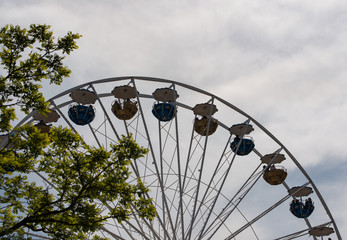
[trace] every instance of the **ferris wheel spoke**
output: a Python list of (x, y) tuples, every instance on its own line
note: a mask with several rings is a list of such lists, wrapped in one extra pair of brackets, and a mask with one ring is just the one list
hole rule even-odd
[[(123, 225), (122, 224), (115, 224), (113, 225), (108, 222), (108, 223), (101, 227), (101, 230), (105, 231), (106, 233), (110, 235), (115, 239), (124, 239), (119, 235), (118, 235), (114, 232), (114, 229), (117, 229), (120, 234), (120, 225), (124, 228), (122, 228), (123, 230), (125, 229)], [(106, 204), (99, 202), (101, 203), (97, 203), (100, 209), (100, 213), (103, 214), (103, 213), (107, 214), (107, 211), (111, 211), (112, 210), (112, 206), (109, 204), (111, 204), (115, 206), (117, 204), (113, 203), (106, 203)], [(111, 227), (112, 225), (113, 230), (113, 231), (112, 231), (106, 227), (107, 226)]]
[[(125, 240), (124, 238), (116, 234), (108, 229), (104, 226), (100, 228), (102, 229), (101, 230), (105, 232), (109, 235), (113, 237), (114, 239), (121, 240)], [(127, 230), (123, 228), (123, 230), (127, 232)]]
[[(175, 124), (176, 144), (177, 153), (177, 157), (178, 185), (179, 195), (178, 208), (176, 218), (175, 229), (180, 226), (179, 225), (178, 221), (180, 221), (181, 233), (182, 240), (184, 237), (184, 232), (185, 226), (184, 221), (183, 206), (182, 201), (183, 203), (183, 188), (182, 177), (181, 160), (180, 145), (178, 129), (179, 129), (178, 124), (177, 111), (176, 113), (176, 117), (174, 118)], [(174, 90), (176, 90), (174, 84), (173, 86)]]
[[(161, 159), (161, 166), (165, 165), (163, 164), (165, 163), (171, 171), (172, 169), (173, 171), (172, 165), (176, 149), (174, 149), (174, 153), (172, 157), (171, 162), (166, 162), (164, 158), (163, 157), (159, 158)], [(160, 126), (160, 129), (164, 129), (165, 134), (166, 132), (165, 142), (164, 146), (160, 148), (164, 150), (165, 152), (165, 147), (169, 134), (171, 139), (175, 140), (173, 136), (170, 135), (170, 130), (166, 130), (165, 127), (166, 126)], [(168, 184), (167, 180), (169, 176), (167, 173), (165, 178), (163, 174), (164, 172), (162, 168), (164, 167), (161, 167), (162, 178), (164, 182), (164, 186), (167, 186), (166, 190), (167, 189), (171, 187), (166, 185), (168, 185)], [(173, 201), (171, 201), (168, 199), (170, 202), (169, 211), (167, 212), (172, 212), (171, 210), (173, 206)], [(160, 190), (160, 189), (158, 186), (156, 196), (159, 196)], [(151, 171), (151, 170), (149, 167), (148, 169)], [(174, 174), (176, 175), (175, 171)], [(162, 224), (166, 225), (165, 223)], [(147, 164), (144, 165), (147, 166)], [(174, 184), (176, 183), (171, 183)], [(176, 144), (178, 144), (177, 142)], [(145, 175), (147, 175), (146, 173)], [(166, 229), (165, 227), (164, 229)], [(151, 184), (150, 185), (151, 187)], [(164, 207), (164, 204), (163, 205)]]
[(221, 211), (219, 215), (217, 215), (215, 219), (212, 221), (211, 222), (210, 226), (206, 229), (205, 233), (207, 233), (207, 231), (211, 231), (212, 228), (214, 232), (213, 233), (211, 236), (213, 236), (225, 222), (231, 215), (235, 210), (238, 210), (238, 205), (241, 203), (252, 188), (254, 186), (255, 182), (250, 186), (250, 187), (245, 189), (245, 190), (235, 201), (231, 202), (228, 203), (227, 207), (226, 207)]
[(151, 229), (151, 233), (153, 233), (153, 236), (149, 236), (152, 240), (153, 238), (156, 239), (160, 239), (159, 235), (156, 232), (153, 228), (151, 224), (150, 223), (149, 224), (147, 220), (143, 219), (142, 220), (142, 221), (139, 220), (136, 214), (134, 214), (135, 210), (133, 206), (133, 217), (135, 220), (139, 229), (142, 232), (140, 233), (145, 233), (145, 232), (142, 225), (147, 225), (145, 226), (149, 229)]
[[(156, 198), (154, 202), (157, 210), (157, 212), (164, 211), (162, 207), (162, 205), (158, 205), (158, 199), (156, 199), (160, 196), (159, 191), (160, 187), (158, 186), (156, 187), (152, 184), (157, 184), (158, 182), (154, 180), (153, 181), (152, 183), (147, 186), (150, 187), (155, 187), (157, 189), (157, 193), (155, 194)], [(165, 236), (164, 235), (165, 239), (167, 236), (169, 240), (170, 239), (170, 235), (167, 231), (167, 228), (164, 221), (163, 221), (161, 216), (159, 214), (156, 218), (156, 222), (157, 220), (159, 222), (159, 226), (163, 229)], [(146, 193), (146, 196), (149, 200), (150, 196), (147, 194), (149, 193)], [(153, 227), (148, 227), (153, 231), (155, 231)], [(156, 175), (154, 172), (153, 175)], [(164, 218), (167, 216), (163, 216)], [(149, 224), (146, 225), (150, 226)]]
[[(161, 124), (159, 120), (156, 122), (158, 122), (159, 136), (159, 150), (160, 168), (160, 178), (161, 178), (163, 182), (163, 186), (165, 186), (166, 185), (164, 181), (163, 160), (163, 152), (162, 139), (161, 128)], [(165, 207), (163, 207), (162, 211), (163, 217), (163, 221), (164, 226), (168, 225), (166, 223), (167, 218), (164, 216), (167, 214), (169, 214), (169, 210), (166, 210)], [(165, 203), (166, 199), (165, 196), (164, 191), (161, 192), (162, 196), (162, 206), (166, 206), (165, 205)], [(159, 189), (158, 190), (159, 192)]]
[[(228, 171), (227, 171), (218, 178), (220, 179), (215, 179), (217, 176), (219, 171), (221, 171), (221, 166), (223, 158), (224, 156), (225, 158), (225, 153), (231, 138), (229, 135), (229, 139), (227, 141), (226, 145), (216, 166), (205, 192), (202, 198), (201, 202), (202, 204), (200, 204), (198, 209), (198, 211), (203, 203), (204, 203), (205, 199), (209, 197), (209, 196), (215, 189), (215, 187), (211, 187), (212, 185), (212, 184), (216, 187), (220, 180), (224, 176), (226, 177), (228, 173)], [(230, 162), (229, 167), (231, 167), (232, 163), (231, 164)], [(228, 158), (227, 156), (226, 158)]]
[[(144, 119), (142, 114), (142, 110), (141, 107), (136, 117), (132, 120), (128, 122), (124, 121), (125, 130), (129, 135), (129, 128), (131, 128), (135, 133), (135, 141), (139, 135), (140, 136), (142, 137), (147, 141), (148, 145), (147, 147), (150, 148), (151, 144), (149, 137), (149, 135), (145, 133), (143, 134), (139, 128), (139, 126), (140, 118)], [(148, 161), (149, 159), (147, 154), (145, 158), (145, 163), (140, 162), (141, 166), (143, 166), (143, 174), (140, 173), (140, 169), (139, 164), (137, 161), (135, 163), (131, 163), (131, 166), (134, 172), (135, 172), (136, 178), (141, 178), (143, 182), (146, 182), (146, 177), (150, 177), (150, 175), (146, 172), (148, 171), (152, 173), (150, 174), (156, 175), (158, 174), (149, 167), (151, 164), (150, 165)], [(164, 223), (163, 222), (162, 217), (158, 215), (156, 219), (164, 230), (166, 236), (170, 236), (169, 235), (166, 231), (166, 227)], [(158, 197), (160, 192), (160, 187), (158, 186), (159, 187), (155, 187), (157, 192), (156, 192), (155, 196)], [(152, 184), (157, 184), (158, 182), (157, 180), (153, 180), (153, 183), (149, 183), (148, 187), (149, 186), (155, 186)], [(157, 199), (155, 199), (156, 209), (162, 209), (157, 204)], [(147, 224), (149, 229), (153, 229), (150, 231), (154, 231), (153, 227), (151, 227)], [(146, 196), (149, 200), (150, 197), (147, 192)], [(145, 121), (143, 124), (145, 125)], [(164, 218), (165, 220), (165, 216), (163, 216)], [(136, 222), (139, 223), (139, 221)]]
[[(210, 206), (206, 204), (205, 207), (205, 211), (204, 213), (201, 209), (200, 212), (200, 213), (202, 216), (206, 215), (207, 212), (211, 212), (212, 214), (216, 215), (212, 210)], [(201, 218), (200, 218), (196, 221), (195, 222), (193, 228), (198, 226), (200, 222), (204, 222), (205, 221)], [(226, 229), (227, 230), (228, 230), (230, 234), (232, 233), (227, 226), (223, 223), (222, 224)], [(196, 236), (195, 239), (201, 239), (198, 235), (194, 235)], [(195, 196), (191, 196), (192, 198)], [(189, 232), (186, 232), (186, 233), (187, 234)], [(189, 229), (186, 230), (188, 231)]]
[[(182, 187), (184, 192), (186, 192), (187, 188), (192, 186), (193, 185), (194, 190), (195, 189), (197, 185), (194, 184), (194, 183), (198, 181), (198, 179), (196, 176), (196, 172), (200, 172), (199, 166), (201, 165), (201, 161), (203, 157), (203, 155), (198, 153), (198, 149), (204, 150), (200, 142), (202, 140), (202, 136), (197, 134), (194, 137), (194, 129), (193, 127), (192, 133), (192, 137), (190, 141), (190, 144), (186, 162), (185, 174), (184, 174)], [(194, 157), (195, 155), (197, 159), (195, 163), (193, 162), (194, 160), (193, 156)], [(193, 148), (193, 146), (194, 141), (195, 142), (195, 146)], [(191, 176), (193, 177), (187, 177), (189, 176), (187, 175)], [(193, 184), (191, 184), (192, 180)]]
[(253, 187), (260, 178), (262, 176), (262, 172), (257, 172), (261, 165), (260, 163), (258, 166), (251, 175), (244, 183), (240, 188), (235, 194), (234, 196), (230, 198), (230, 199), (223, 209), (219, 212), (211, 222), (202, 235), (204, 235), (212, 230), (213, 230), (211, 237), (215, 234), (224, 223), (229, 217), (232, 213), (242, 201)]
[(232, 234), (226, 238), (224, 239), (226, 240), (230, 240), (237, 236), (240, 233), (260, 219), (266, 215), (280, 205), (290, 198), (291, 196), (292, 195), (288, 194), (276, 203), (270, 207), (253, 219), (239, 229), (237, 230)]
[[(136, 213), (135, 207), (133, 205), (131, 206), (132, 214), (131, 216), (133, 217), (132, 219), (136, 221), (138, 227), (131, 223), (127, 220), (123, 221), (126, 222), (128, 224), (129, 228), (132, 228), (133, 232), (135, 232), (138, 234), (143, 236), (144, 238), (149, 239), (146, 234), (145, 231), (143, 231), (142, 225), (145, 224), (150, 228), (152, 228), (151, 227), (146, 220), (144, 223), (140, 223), (139, 219), (138, 221), (138, 216), (134, 213)], [(115, 208), (116, 206), (112, 201), (112, 203), (104, 205), (109, 211), (112, 211), (113, 207), (109, 205), (111, 204), (114, 205)], [(123, 224), (122, 222), (121, 224), (123, 227), (123, 229), (126, 229)]]
[[(168, 182), (170, 176), (169, 172), (173, 171), (173, 167), (172, 166), (176, 150), (175, 148), (174, 151), (173, 156), (169, 162), (165, 160), (164, 155), (165, 150), (168, 138), (170, 134), (169, 131), (170, 133), (171, 124), (169, 124), (169, 128), (167, 131), (165, 128), (168, 123), (166, 124), (161, 125), (161, 121), (158, 121), (159, 136), (160, 168), (160, 172), (161, 178), (163, 182), (164, 189), (165, 190), (161, 192), (162, 195), (166, 195), (165, 192), (166, 190), (171, 188), (171, 184), (170, 186)], [(176, 233), (176, 228), (174, 224), (173, 223), (173, 218), (171, 209), (173, 205), (173, 201), (170, 201), (170, 199), (163, 196), (162, 201), (162, 206), (167, 206), (162, 209), (163, 213), (163, 216), (168, 216), (169, 223), (172, 229), (172, 231)], [(167, 225), (165, 221), (166, 221), (166, 217), (163, 217), (164, 222), (162, 224)], [(166, 172), (164, 176), (164, 169), (168, 168), (167, 173)], [(165, 135), (164, 138), (164, 142), (163, 139), (163, 133), (162, 135), (163, 130)], [(173, 181), (172, 185), (176, 183), (174, 182)]]
[(94, 137), (94, 138), (96, 141), (100, 149), (102, 146), (102, 145), (99, 140), (97, 136), (98, 135), (96, 135), (94, 130), (90, 124), (88, 124), (88, 126), (90, 130)]
[(39, 172), (38, 171), (34, 171), (34, 173), (40, 177), (43, 181), (53, 188), (58, 192), (59, 192), (59, 189), (48, 179)]
[(275, 240), (286, 240), (298, 238), (298, 237), (307, 235), (309, 234), (309, 230), (312, 230), (314, 228), (328, 227), (329, 226), (334, 223), (332, 222), (334, 221), (330, 221), (316, 226), (315, 227), (307, 228), (303, 230), (298, 231), (284, 236), (274, 239)]
[(77, 132), (76, 130), (68, 119), (65, 115), (60, 109), (60, 106), (57, 106), (55, 102), (52, 99), (50, 102), (54, 107), (54, 109), (58, 112), (60, 116), (62, 116), (65, 121), (73, 131), (73, 132)]
[(24, 234), (35, 237), (38, 239), (52, 239), (52, 238), (44, 236), (41, 235), (28, 232), (27, 232)]
[[(205, 140), (204, 143), (203, 150), (201, 158), (201, 164), (200, 164), (198, 180), (195, 193), (194, 207), (193, 208), (192, 217), (189, 230), (188, 232), (187, 239), (191, 240), (191, 236), (193, 228), (194, 223), (197, 216), (197, 207), (199, 195), (200, 186), (203, 172), (205, 156), (206, 156), (207, 146), (208, 141), (209, 137), (209, 134), (206, 134)], [(211, 102), (209, 111), (210, 110), (207, 127), (206, 133), (209, 133), (211, 123), (211, 119), (213, 108), (214, 98), (213, 96), (209, 102)]]
[[(131, 167), (133, 171), (134, 171), (137, 178), (141, 178), (140, 172), (139, 168), (138, 163), (137, 161), (131, 161)], [(130, 133), (128, 127), (131, 124), (126, 122), (128, 121), (123, 120), (125, 131), (126, 129), (127, 136), (130, 136)], [(148, 158), (146, 155), (146, 163), (147, 163)], [(143, 179), (144, 181), (146, 180), (144, 179)], [(136, 136), (135, 139), (136, 141)], [(136, 118), (138, 118), (137, 116)], [(144, 164), (146, 165), (148, 164)], [(137, 134), (137, 131), (136, 132)]]
[[(145, 234), (146, 233), (142, 231), (141, 228), (139, 228), (136, 226), (131, 222), (127, 220), (125, 220), (125, 221), (129, 227), (133, 230), (133, 232), (144, 238), (148, 240), (150, 240), (150, 238)], [(136, 239), (136, 237), (133, 238)], [(133, 235), (132, 233), (131, 236)]]
[[(161, 216), (159, 214), (156, 218), (156, 222), (157, 220), (159, 223), (159, 229), (161, 226), (161, 228), (164, 233), (164, 238), (171, 239), (170, 236), (170, 235), (167, 230), (167, 226), (166, 226), (164, 221), (163, 221)], [(148, 228), (149, 228), (156, 238), (160, 239), (160, 238), (157, 233), (153, 227), (149, 222), (144, 219), (142, 220), (145, 221), (145, 222)], [(162, 207), (156, 205), (157, 210), (163, 211)], [(148, 193), (146, 194), (147, 198), (150, 198), (148, 194)], [(138, 221), (138, 224), (140, 224), (140, 221)]]
[[(213, 193), (216, 193), (218, 184), (222, 181), (223, 177), (225, 179), (228, 175), (230, 169), (232, 165), (235, 155), (233, 155), (233, 160), (229, 163), (228, 161), (229, 157), (227, 153), (225, 153), (230, 141), (230, 135), (227, 141), (224, 149), (212, 175), (201, 202), (201, 203), (198, 209), (203, 205), (205, 200)], [(228, 166), (226, 170), (222, 173), (223, 158), (225, 158), (224, 163), (226, 162)], [(218, 197), (220, 191), (219, 189), (216, 196)], [(224, 184), (222, 182), (222, 185), (218, 188), (222, 188)], [(219, 177), (218, 172), (219, 174), (219, 172), (222, 172)]]
[(292, 233), (287, 235), (279, 238), (273, 239), (276, 240), (289, 240), (298, 238), (309, 234), (309, 230), (311, 229), (308, 228), (294, 233)]
[[(229, 167), (231, 168), (233, 164), (234, 160), (234, 154), (233, 154), (231, 150), (224, 154), (225, 159), (221, 165), (220, 165), (218, 170), (216, 167), (216, 174), (220, 172), (221, 172), (220, 177), (213, 182), (214, 185), (216, 186), (220, 185), (224, 178), (227, 178), (229, 175), (230, 170)], [(222, 167), (224, 167), (224, 164), (227, 168), (226, 170), (222, 171)], [(231, 157), (231, 161), (229, 163), (230, 156), (233, 156), (233, 157)], [(212, 192), (209, 193), (209, 194), (210, 195)]]
[(161, 124), (161, 121), (157, 121), (160, 123), (159, 127), (161, 131), (159, 132), (164, 132), (165, 134), (165, 138), (162, 144), (161, 144), (163, 152), (167, 146), (167, 143), (169, 138), (176, 142), (176, 141), (175, 137), (170, 134), (170, 129), (171, 131), (173, 121), (171, 121)]
[[(107, 131), (108, 133), (107, 128), (107, 121), (106, 119), (96, 128), (92, 128), (94, 127), (90, 126), (91, 128), (91, 131), (93, 131), (95, 136), (98, 136), (95, 134), (99, 133), (98, 134), (105, 138), (104, 145), (106, 147), (108, 147), (108, 141), (111, 142), (115, 142), (118, 140), (112, 139), (109, 135), (108, 137)], [(102, 127), (104, 127), (104, 132), (100, 131), (101, 126)], [(97, 141), (100, 143), (100, 141), (98, 137)]]
[[(177, 215), (180, 211), (174, 203), (174, 199), (176, 198), (176, 194), (180, 187), (179, 178), (173, 181), (172, 178), (173, 176), (177, 176), (177, 173), (174, 168), (174, 163), (176, 158), (179, 158), (178, 151), (178, 141), (176, 137), (171, 134), (172, 129), (173, 121), (166, 123), (162, 124), (158, 120), (159, 136), (160, 160), (161, 166), (160, 164), (161, 170), (161, 175), (165, 186), (168, 186), (164, 189), (167, 190), (174, 188), (174, 194), (171, 198), (171, 201), (169, 198), (167, 199), (169, 206), (169, 208), (166, 214), (170, 214), (171, 218), (173, 218), (175, 214), (173, 214), (177, 211), (175, 224), (173, 226), (173, 231), (177, 233)], [(174, 146), (171, 154), (170, 153), (166, 153), (167, 144), (168, 145)], [(168, 143), (169, 139), (173, 140), (173, 144)], [(166, 157), (172, 158), (167, 162)], [(175, 124), (176, 129), (175, 134), (177, 131), (177, 124)], [(171, 211), (174, 207), (175, 211)], [(165, 176), (163, 175), (165, 170)], [(168, 154), (170, 154), (169, 156), (166, 156)], [(164, 201), (162, 204), (164, 205)]]
[(117, 133), (116, 129), (113, 124), (104, 106), (104, 105), (100, 99), (99, 95), (98, 95), (96, 90), (94, 86), (92, 85), (94, 84), (90, 84), (90, 86), (93, 90), (97, 97), (97, 100), (101, 107), (103, 111), (103, 112), (107, 119), (112, 129), (118, 140), (120, 139), (118, 132)]
[[(135, 240), (137, 239), (133, 237), (133, 233), (135, 233), (135, 231), (129, 226), (125, 226), (124, 223), (121, 223), (119, 224), (122, 228), (127, 234), (131, 239)], [(108, 228), (103, 227), (102, 229), (116, 239), (118, 239), (120, 236), (117, 235), (113, 233), (114, 232), (107, 229)], [(123, 239), (122, 237), (121, 239)]]
[[(208, 214), (202, 227), (199, 234), (199, 239), (201, 239), (208, 222), (210, 218), (214, 208), (216, 204), (220, 194), (224, 186), (224, 185), (229, 173), (232, 166), (232, 164), (235, 158), (236, 154), (233, 154), (233, 156), (231, 162), (230, 162), (228, 167), (224, 174), (223, 174), (222, 173), (221, 180), (223, 176), (224, 175), (224, 177), (220, 186), (215, 196), (211, 205), (211, 209)], [(210, 187), (213, 180), (213, 178), (217, 173), (219, 169), (220, 164), (223, 158), (224, 156), (225, 158), (225, 152), (229, 144), (231, 137), (230, 135), (229, 138), (224, 149), (219, 161), (215, 169), (215, 171), (212, 178), (211, 179), (202, 201), (203, 202), (207, 193), (207, 191)]]
[[(257, 221), (264, 216), (273, 210), (291, 197), (293, 195), (288, 194), (276, 203), (274, 204), (256, 217), (252, 220), (250, 221), (242, 227), (239, 229), (235, 231), (227, 238), (224, 240), (229, 240), (233, 238)], [(308, 185), (310, 183), (308, 182), (301, 186), (301, 188), (302, 188)], [(229, 216), (232, 211), (231, 209), (230, 213), (227, 214), (227, 218)], [(240, 202), (236, 203), (238, 204), (235, 204), (235, 209)], [(251, 188), (250, 187), (246, 193), (248, 193)], [(215, 232), (210, 236), (212, 237), (215, 233)], [(225, 217), (223, 221), (226, 219)]]
[[(165, 211), (169, 212), (169, 209), (167, 201), (166, 196), (164, 193), (165, 191), (163, 183), (163, 179), (161, 177), (161, 173), (160, 169), (158, 165), (158, 160), (155, 155), (153, 146), (148, 129), (145, 118), (143, 114), (143, 112), (139, 96), (137, 90), (136, 91), (137, 95), (137, 99), (139, 108), (140, 113), (141, 111), (141, 116), (145, 131), (148, 140), (150, 151), (152, 156), (156, 174), (157, 174), (158, 181), (160, 189), (162, 194), (161, 194), (163, 205), (163, 219), (165, 219), (165, 216), (168, 217), (171, 229), (172, 229), (173, 239), (177, 239), (176, 234), (174, 231), (174, 227), (172, 219), (172, 218), (171, 214), (165, 215)], [(136, 87), (134, 80), (132, 78), (132, 82), (136, 90)]]

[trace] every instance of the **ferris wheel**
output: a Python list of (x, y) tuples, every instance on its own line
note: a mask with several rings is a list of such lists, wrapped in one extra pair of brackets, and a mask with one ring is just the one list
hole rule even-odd
[(50, 99), (51, 114), (44, 117), (37, 113), (29, 115), (22, 120), (20, 124), (34, 123), (43, 129), (53, 124), (67, 126), (81, 135), (88, 144), (107, 147), (111, 142), (116, 142), (123, 135), (132, 134), (137, 143), (151, 150), (146, 157), (131, 164), (132, 172), (128, 182), (135, 182), (139, 177), (150, 190), (147, 196), (153, 199), (158, 215), (151, 223), (134, 215), (130, 220), (120, 223), (116, 221), (109, 221), (98, 234), (113, 239), (148, 239), (187, 240), (210, 239), (273, 239), (279, 240), (294, 239), (342, 239), (336, 224), (324, 200), (313, 181), (295, 158), (283, 144), (256, 120), (230, 103), (204, 90), (175, 81), (146, 77), (135, 77), (129, 76), (104, 79), (83, 84), (65, 91)]

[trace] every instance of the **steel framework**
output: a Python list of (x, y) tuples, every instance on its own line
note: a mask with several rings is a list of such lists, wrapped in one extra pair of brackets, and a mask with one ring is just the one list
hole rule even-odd
[[(139, 176), (150, 189), (148, 197), (153, 198), (159, 216), (152, 222), (139, 218), (135, 212), (130, 220), (122, 223), (108, 222), (98, 234), (114, 239), (162, 239), (166, 240), (223, 239), (308, 239), (310, 229), (320, 226), (333, 227), (336, 238), (342, 240), (340, 233), (325, 201), (312, 180), (297, 160), (281, 142), (256, 120), (232, 104), (206, 91), (175, 81), (148, 77), (126, 76), (99, 80), (85, 83), (67, 90), (50, 99), (51, 107), (57, 111), (61, 117), (57, 124), (68, 126), (82, 136), (87, 143), (105, 146), (125, 135), (132, 133), (139, 144), (151, 150), (146, 158), (131, 164), (133, 174), (128, 181), (135, 181)], [(87, 126), (76, 126), (67, 115), (67, 109), (73, 102), (69, 94), (77, 89), (88, 89), (97, 94), (97, 101), (94, 105), (96, 112), (95, 120)], [(111, 113), (111, 104), (115, 99), (111, 92), (114, 87), (126, 85), (136, 88), (138, 113), (130, 120), (119, 120)], [(179, 98), (174, 102), (178, 110), (174, 119), (168, 122), (159, 122), (151, 113), (152, 106), (155, 101), (152, 94), (158, 88), (169, 88), (178, 92)], [(312, 197), (315, 201), (316, 211), (311, 218), (297, 219), (289, 211), (289, 203), (293, 197), (287, 192), (293, 186), (310, 187), (314, 190)], [(288, 167), (288, 178), (279, 186), (271, 186), (262, 179), (263, 173), (270, 165), (265, 166), (258, 160), (264, 155), (272, 152), (285, 154), (287, 160), (282, 164)], [(255, 130), (250, 134), (254, 139), (256, 144), (252, 152), (246, 156), (238, 156), (229, 148), (233, 137), (228, 130), (235, 123), (251, 124)], [(196, 117), (192, 111), (195, 105), (200, 103), (208, 103), (217, 106), (218, 112), (209, 119), (218, 122), (218, 129), (214, 134), (203, 136), (194, 131), (193, 122)], [(18, 125), (30, 123), (34, 121), (29, 114)], [(109, 206), (103, 206), (104, 211), (108, 211)], [(29, 233), (37, 238), (37, 233)], [(48, 180), (39, 175), (44, 182)], [(44, 235), (41, 239), (49, 239)], [(318, 239), (314, 235), (311, 239)]]

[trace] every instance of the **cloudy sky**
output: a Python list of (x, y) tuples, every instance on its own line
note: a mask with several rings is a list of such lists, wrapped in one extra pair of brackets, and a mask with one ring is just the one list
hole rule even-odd
[[(12, 24), (27, 27), (32, 23), (51, 25), (56, 35), (61, 36), (70, 31), (82, 34), (83, 38), (78, 41), (79, 49), (66, 59), (73, 73), (59, 88), (59, 92), (79, 84), (103, 78), (132, 75), (157, 77), (178, 81), (201, 88), (226, 100), (243, 110), (257, 120), (279, 139), (299, 160), (318, 187), (329, 207), (339, 227), (342, 236), (347, 236), (347, 220), (345, 208), (347, 204), (347, 151), (346, 145), (347, 121), (347, 66), (347, 2), (335, 0), (324, 1), (302, 0), (200, 0), (185, 1), (151, 0), (100, 0), (96, 1), (78, 0), (41, 1), (29, 0), (2, 0), (0, 4), (1, 12), (0, 19), (1, 25)], [(48, 88), (46, 92), (47, 98), (56, 95), (57, 88)]]

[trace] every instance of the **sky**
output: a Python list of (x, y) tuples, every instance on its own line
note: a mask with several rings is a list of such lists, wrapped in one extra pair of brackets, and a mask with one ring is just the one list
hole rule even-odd
[(347, 220), (345, 209), (347, 202), (347, 148), (345, 148), (347, 127), (347, 67), (345, 67), (347, 60), (347, 2), (335, 0), (275, 0), (209, 0), (176, 1), (160, 0), (135, 0), (131, 1), (117, 0), (73, 0), (46, 1), (40, 0), (2, 0), (0, 4), (1, 13), (0, 20), (1, 25), (10, 24), (26, 27), (33, 23), (51, 25), (56, 36), (62, 36), (69, 31), (80, 33), (83, 37), (78, 41), (79, 49), (66, 59), (66, 63), (72, 71), (71, 77), (58, 87), (45, 87), (45, 93), (48, 98), (59, 92), (80, 84), (109, 77), (128, 76), (148, 76), (173, 80), (197, 87), (214, 94), (231, 103), (246, 112), (263, 125), (284, 144), (299, 161), (317, 185), (335, 219), (342, 236), (347, 236)]

